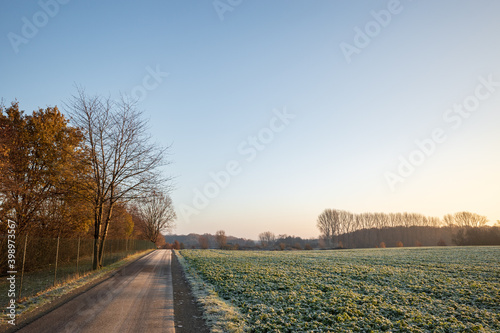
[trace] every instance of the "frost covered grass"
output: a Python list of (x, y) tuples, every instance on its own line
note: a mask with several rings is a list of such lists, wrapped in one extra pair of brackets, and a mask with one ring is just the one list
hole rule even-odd
[(207, 297), (215, 300), (219, 296), (227, 306), (237, 307), (242, 326), (253, 332), (488, 332), (500, 332), (500, 247), (446, 247), (448, 248), (373, 249), (330, 251), (283, 252), (182, 250), (181, 254), (190, 274), (196, 277), (197, 293), (206, 293)]
[[(33, 296), (25, 297), (17, 302), (16, 311), (16, 315), (19, 316), (42, 306), (76, 289), (91, 283), (102, 277), (112, 271), (117, 269), (146, 254), (153, 250), (146, 250), (129, 256), (97, 271), (88, 272), (82, 275), (75, 275), (65, 280), (61, 280), (57, 285), (49, 287)], [(0, 318), (0, 326), (6, 323), (5, 308), (3, 308)]]
[[(228, 332), (247, 332), (248, 328), (246, 327), (244, 318), (236, 307), (235, 307), (228, 302), (220, 298), (212, 286), (204, 281), (193, 267), (187, 262), (179, 251), (174, 251), (184, 271), (194, 296), (198, 302), (202, 305), (204, 312), (204, 318), (211, 331), (215, 333)], [(192, 250), (196, 252), (198, 250)]]

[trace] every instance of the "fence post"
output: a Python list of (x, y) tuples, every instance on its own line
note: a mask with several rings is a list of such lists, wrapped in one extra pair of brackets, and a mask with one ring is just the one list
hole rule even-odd
[(58, 236), (57, 241), (56, 255), (55, 268), (54, 282), (54, 286), (56, 285), (57, 271), (58, 256), (59, 248), (59, 244), (60, 236)]
[(23, 256), (23, 260), (21, 276), (20, 286), (19, 293), (19, 301), (21, 298), (22, 290), (23, 280), (25, 264), (26, 252), (27, 245), (28, 233), (27, 233), (25, 237), (24, 251)]
[(78, 241), (77, 252), (76, 269), (77, 277), (79, 274), (79, 260), (80, 244), (80, 237), (79, 235)]
[(92, 269), (94, 266), (94, 262), (95, 258), (94, 260), (95, 243), (95, 239), (93, 236), (92, 249)]

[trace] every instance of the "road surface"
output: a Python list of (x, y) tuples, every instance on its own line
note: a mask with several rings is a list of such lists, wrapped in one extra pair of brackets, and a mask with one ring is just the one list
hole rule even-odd
[(23, 333), (60, 332), (82, 333), (113, 332), (175, 332), (174, 323), (174, 314), (171, 269), (171, 250), (156, 250), (122, 269), (115, 275), (42, 317), (18, 331)]

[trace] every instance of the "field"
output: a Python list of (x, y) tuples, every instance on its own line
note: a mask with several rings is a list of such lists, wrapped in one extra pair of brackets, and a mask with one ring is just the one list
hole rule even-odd
[(256, 332), (500, 332), (500, 247), (469, 247), (459, 248), (447, 248), (379, 249), (327, 251), (298, 251), (288, 252), (193, 250), (182, 250), (181, 254), (188, 264), (219, 297), (226, 300), (238, 310), (248, 331)]

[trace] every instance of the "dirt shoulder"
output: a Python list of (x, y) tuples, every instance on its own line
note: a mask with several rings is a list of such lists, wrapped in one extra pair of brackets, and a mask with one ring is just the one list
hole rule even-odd
[(203, 333), (208, 333), (210, 332), (203, 318), (203, 311), (192, 294), (189, 284), (185, 277), (184, 272), (174, 252), (172, 254), (171, 266), (174, 300), (174, 308), (175, 326), (176, 332), (180, 333), (184, 332), (188, 333), (192, 332)]

